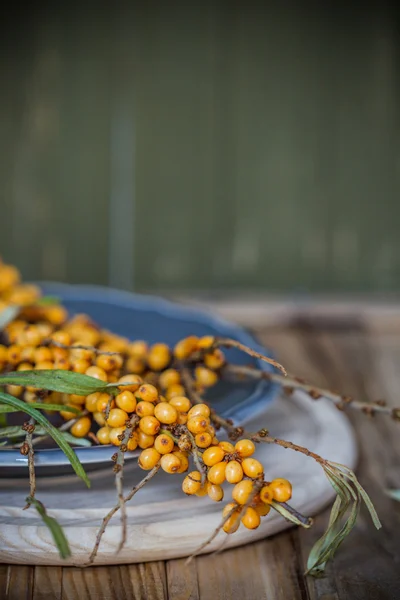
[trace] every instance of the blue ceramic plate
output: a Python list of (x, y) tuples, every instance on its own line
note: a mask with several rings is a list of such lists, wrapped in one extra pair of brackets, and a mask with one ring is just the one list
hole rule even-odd
[[(161, 342), (173, 345), (180, 339), (191, 334), (200, 336), (211, 335), (233, 338), (259, 351), (271, 356), (270, 351), (260, 346), (251, 335), (241, 328), (203, 311), (154, 297), (134, 294), (102, 287), (44, 283), (40, 284), (44, 294), (58, 297), (71, 314), (86, 313), (99, 325), (117, 334), (133, 339), (143, 339), (150, 343)], [(232, 418), (236, 422), (240, 422), (254, 415), (273, 399), (277, 386), (266, 381), (250, 382), (234, 383), (222, 382), (210, 389), (206, 397), (218, 410), (223, 416)], [(62, 451), (56, 448), (35, 451), (35, 461), (38, 474), (51, 475), (70, 470), (69, 462)], [(76, 448), (76, 452), (80, 460), (87, 470), (103, 467), (116, 449), (112, 446), (97, 446), (85, 448)], [(0, 476), (12, 477), (26, 475), (27, 458), (21, 455), (18, 450), (0, 450)], [(235, 349), (228, 349), (225, 354), (231, 363), (246, 365), (252, 364), (266, 371), (273, 371), (272, 367), (266, 363), (253, 358)], [(134, 457), (136, 453), (129, 453), (129, 457)]]

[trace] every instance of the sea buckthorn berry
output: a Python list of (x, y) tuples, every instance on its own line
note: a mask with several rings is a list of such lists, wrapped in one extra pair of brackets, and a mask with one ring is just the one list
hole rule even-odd
[(203, 486), (202, 485), (198, 491), (197, 491), (195, 495), (199, 497), (203, 497), (207, 495), (208, 495), (208, 482), (206, 482)]
[(178, 473), (181, 467), (181, 462), (178, 456), (172, 453), (168, 453), (161, 456), (161, 467), (165, 472), (170, 474), (174, 473)]
[(211, 369), (220, 369), (224, 365), (225, 361), (225, 357), (223, 353), (220, 349), (216, 349), (212, 352), (208, 353), (204, 356), (204, 362), (205, 366)]
[(225, 453), (229, 454), (233, 454), (235, 451), (235, 447), (230, 442), (224, 441), (222, 441), (218, 443), (220, 447)]
[(145, 401), (141, 401), (137, 403), (136, 410), (136, 414), (141, 417), (154, 415), (155, 407), (153, 403)]
[(0, 344), (0, 362), (2, 363), (6, 362), (7, 358), (7, 350), (6, 346)]
[(212, 439), (211, 435), (207, 432), (203, 432), (205, 433), (200, 433), (195, 435), (195, 441), (196, 445), (200, 448), (207, 448), (211, 445)]
[(116, 446), (120, 446), (122, 442), (119, 438), (125, 432), (126, 428), (125, 426), (121, 426), (123, 427), (109, 428), (109, 437), (110, 443)]
[(50, 337), (53, 341), (63, 345), (67, 346), (71, 345), (71, 338), (70, 334), (66, 331), (62, 330), (58, 330), (58, 331), (53, 332)]
[(200, 351), (200, 349), (205, 349), (209, 348), (214, 344), (215, 340), (216, 339), (212, 336), (204, 336), (199, 339), (197, 343), (197, 347)]
[(185, 425), (186, 424), (188, 420), (188, 416), (187, 413), (185, 413), (179, 412), (178, 415), (177, 424), (181, 425)]
[(176, 396), (169, 400), (170, 404), (175, 407), (178, 412), (186, 413), (190, 410), (191, 406), (191, 402), (190, 401), (187, 397), (183, 396)]
[(179, 372), (175, 369), (168, 369), (159, 375), (159, 384), (162, 389), (167, 389), (167, 388), (172, 385), (179, 384), (181, 380)]
[(22, 346), (37, 346), (42, 342), (42, 337), (37, 327), (31, 326), (20, 332), (17, 336), (17, 343)]
[(154, 446), (157, 451), (161, 454), (167, 454), (172, 452), (174, 447), (174, 442), (172, 438), (168, 435), (166, 434), (161, 434), (156, 437), (154, 442)]
[(212, 440), (212, 445), (214, 446), (218, 446), (219, 444), (219, 440), (218, 438), (214, 436)]
[[(56, 361), (63, 359), (64, 360), (69, 360), (69, 353), (67, 349), (56, 347), (52, 347), (52, 352), (53, 360)], [(29, 360), (33, 361), (33, 357)], [(26, 347), (24, 350), (28, 350)]]
[(22, 393), (24, 388), (22, 386), (12, 385), (7, 385), (6, 387), (7, 393), (14, 396), (15, 397), (19, 397)]
[(162, 423), (165, 424), (172, 424), (176, 422), (178, 417), (178, 412), (175, 407), (166, 402), (161, 402), (155, 406), (154, 416)]
[(185, 494), (190, 495), (194, 495), (200, 490), (201, 486), (201, 475), (199, 471), (193, 471), (187, 475), (183, 481), (182, 486), (182, 490)]
[(166, 368), (169, 364), (171, 359), (171, 355), (169, 347), (163, 343), (155, 343), (150, 349), (147, 358), (147, 362), (150, 369), (154, 371), (160, 371)]
[(37, 363), (36, 362), (35, 369), (38, 370), (52, 370), (54, 367), (54, 363), (51, 361), (45, 361)]
[(125, 367), (126, 370), (133, 374), (140, 375), (142, 375), (146, 368), (145, 362), (142, 360), (132, 356), (129, 356), (126, 362)]
[(210, 434), (212, 438), (215, 436), (215, 428), (211, 425), (210, 425), (207, 430)]
[(136, 340), (134, 341), (128, 345), (127, 351), (129, 355), (135, 358), (145, 360), (148, 352), (148, 344), (144, 341), (140, 340)]
[(48, 347), (37, 347), (34, 353), (34, 362), (39, 363), (47, 361), (52, 361), (53, 357), (52, 350)]
[(237, 442), (234, 447), (236, 452), (239, 454), (241, 458), (246, 458), (252, 456), (252, 455), (255, 451), (255, 445), (253, 441), (248, 439), (242, 439)]
[(248, 501), (251, 494), (253, 490), (253, 483), (250, 479), (242, 480), (235, 485), (232, 491), (232, 497), (238, 504), (243, 505)]
[(196, 381), (200, 386), (207, 387), (211, 387), (215, 385), (218, 381), (218, 376), (216, 372), (201, 365), (198, 365), (195, 369), (195, 377)]
[(52, 305), (46, 307), (44, 313), (45, 311), (45, 316), (47, 320), (54, 325), (61, 325), (67, 320), (68, 314), (65, 308), (60, 305)]
[(35, 347), (31, 346), (26, 346), (21, 349), (20, 358), (21, 361), (26, 361), (32, 363), (34, 362), (34, 359)]
[(236, 508), (231, 515), (223, 525), (223, 529), (227, 534), (231, 534), (236, 532), (240, 525), (240, 516), (239, 512), (235, 503), (228, 503), (223, 510), (223, 517), (227, 517), (227, 516), (232, 510)]
[(235, 484), (239, 482), (243, 479), (243, 470), (240, 463), (238, 461), (232, 460), (227, 463), (226, 466), (225, 476), (228, 483)]
[(176, 472), (179, 473), (183, 473), (187, 471), (189, 467), (189, 462), (188, 458), (187, 453), (180, 451), (174, 451), (173, 454), (179, 458), (181, 464), (180, 469)]
[[(60, 415), (63, 419), (68, 420), (72, 419), (77, 417), (77, 416), (76, 412), (66, 411), (60, 411)], [(76, 406), (74, 406), (72, 407), (76, 409)]]
[(110, 405), (110, 409), (115, 407), (115, 402), (113, 398), (111, 401), (111, 396), (108, 394), (104, 392), (105, 393), (99, 393), (98, 399), (96, 405), (96, 412), (101, 412), (106, 411), (108, 405)]
[(82, 406), (86, 401), (86, 397), (84, 396), (73, 394), (72, 394), (67, 397), (72, 404)]
[(107, 425), (110, 427), (120, 427), (126, 424), (126, 422), (128, 419), (128, 414), (123, 410), (119, 408), (113, 408), (112, 410), (111, 408), (107, 421)]
[(89, 376), (105, 382), (107, 381), (107, 375), (105, 371), (99, 367), (95, 366), (91, 366), (86, 370), (85, 374)]
[(181, 340), (175, 345), (174, 349), (174, 353), (175, 357), (179, 360), (183, 360), (187, 358), (196, 350), (198, 342), (198, 338), (195, 336), (190, 336)]
[(72, 426), (70, 430), (71, 434), (76, 437), (80, 438), (84, 437), (89, 433), (91, 426), (91, 419), (87, 416), (83, 416), (76, 421)]
[(100, 444), (105, 445), (110, 444), (110, 428), (106, 426), (102, 426), (97, 432), (97, 438)]
[(129, 451), (133, 451), (137, 449), (138, 445), (138, 441), (136, 437), (133, 437), (129, 439), (127, 443), (127, 448)]
[(85, 374), (90, 367), (90, 362), (85, 359), (71, 359), (71, 363), (73, 371), (78, 373)]
[(122, 357), (119, 355), (111, 355), (99, 354), (96, 359), (96, 366), (108, 373), (114, 369), (122, 367), (123, 361)]
[(150, 448), (154, 445), (155, 439), (153, 435), (149, 435), (140, 430), (137, 433), (138, 446), (142, 449)]
[(120, 408), (128, 413), (135, 411), (137, 405), (137, 401), (133, 393), (128, 390), (124, 390), (116, 396), (115, 401), (117, 407)]
[(196, 434), (206, 432), (210, 422), (209, 418), (205, 417), (201, 415), (197, 415), (191, 418), (188, 418), (187, 427), (192, 434)]
[(278, 478), (273, 480), (270, 484), (270, 488), (272, 489), (273, 495), (274, 500), (281, 502), (286, 502), (291, 499), (292, 493), (292, 487), (291, 483), (287, 480), (282, 478)]
[(188, 415), (189, 419), (192, 417), (199, 415), (206, 417), (210, 417), (210, 409), (206, 404), (202, 403), (203, 404), (199, 404), (192, 406), (193, 407), (189, 410)]
[(258, 503), (253, 507), (260, 516), (265, 516), (269, 513), (271, 508), (270, 505), (262, 503)]
[(270, 485), (265, 485), (261, 490), (259, 495), (262, 502), (266, 504), (271, 504), (274, 499), (274, 495), (273, 490)]
[(142, 378), (139, 375), (132, 373), (125, 375), (118, 380), (118, 383), (123, 384), (132, 384), (130, 385), (122, 385), (118, 387), (122, 392), (127, 390), (135, 393), (140, 386), (141, 386), (143, 382)]
[(241, 521), (246, 528), (251, 529), (255, 529), (259, 527), (261, 521), (260, 516), (257, 511), (253, 508), (252, 507), (248, 507), (245, 512), (245, 513), (242, 518)]
[(97, 410), (97, 403), (102, 393), (98, 392), (96, 392), (87, 396), (85, 402), (85, 408), (90, 412), (96, 412)]
[(146, 383), (146, 384), (141, 385), (135, 393), (136, 400), (141, 400), (149, 402), (155, 402), (158, 400), (159, 394), (157, 389), (154, 385)]
[(14, 365), (20, 362), (21, 356), (21, 348), (18, 346), (13, 344), (7, 348), (7, 363)]
[(104, 413), (102, 412), (94, 412), (93, 414), (93, 418), (96, 423), (101, 427), (105, 425), (106, 423), (106, 418)]
[(32, 370), (33, 368), (33, 367), (30, 363), (26, 362), (23, 362), (19, 364), (17, 368), (17, 371), (25, 371)]
[(160, 428), (160, 422), (153, 416), (146, 416), (142, 418), (141, 418), (139, 422), (139, 426), (140, 430), (149, 435), (155, 435), (159, 432)]
[(226, 462), (220, 462), (213, 465), (208, 471), (207, 475), (207, 479), (213, 484), (218, 484), (218, 485), (222, 484), (225, 480)]
[(218, 502), (222, 501), (222, 500), (224, 496), (224, 492), (221, 486), (220, 485), (212, 484), (208, 481), (207, 484), (207, 493), (211, 500)]
[(65, 358), (59, 358), (61, 359), (56, 359), (54, 362), (54, 369), (65, 370), (69, 370), (71, 365), (70, 364), (69, 360)]
[[(70, 350), (70, 358), (76, 360), (82, 359), (91, 362), (94, 357), (93, 351), (87, 348), (71, 347)], [(85, 345), (84, 340), (79, 339), (73, 342), (73, 346)]]
[(145, 470), (151, 470), (157, 465), (160, 460), (161, 456), (154, 448), (147, 448), (141, 452), (140, 457), (139, 455), (138, 463), (141, 468)]
[(242, 462), (242, 468), (245, 475), (252, 478), (260, 478), (263, 474), (263, 467), (261, 463), (257, 460), (252, 458), (245, 458)]
[(224, 450), (219, 446), (213, 446), (206, 449), (202, 456), (203, 461), (205, 465), (211, 467), (218, 463), (222, 461), (225, 455)]
[(165, 394), (167, 399), (170, 400), (175, 397), (183, 397), (185, 393), (185, 388), (180, 384), (171, 384), (167, 389)]

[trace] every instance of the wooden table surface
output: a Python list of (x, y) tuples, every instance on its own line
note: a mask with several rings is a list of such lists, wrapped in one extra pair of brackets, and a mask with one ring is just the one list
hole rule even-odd
[[(303, 575), (308, 551), (327, 525), (329, 510), (318, 516), (313, 528), (307, 531), (292, 529), (268, 539), (236, 549), (199, 557), (185, 568), (184, 560), (81, 569), (70, 567), (40, 567), (0, 565), (0, 599), (17, 600), (85, 599), (106, 600), (142, 599), (146, 600), (183, 599), (220, 600), (293, 600), (302, 599), (341, 600), (400, 599), (400, 505), (383, 494), (386, 488), (400, 488), (400, 425), (382, 416), (371, 418), (354, 412), (348, 413), (355, 428), (360, 449), (360, 458), (357, 474), (375, 504), (383, 525), (381, 532), (375, 530), (366, 511), (362, 510), (356, 528), (343, 544), (322, 578), (312, 579)], [(400, 406), (400, 311), (391, 313), (392, 324), (388, 323), (387, 314), (380, 325), (375, 317), (372, 328), (364, 314), (361, 319), (353, 309), (348, 316), (342, 313), (333, 316), (326, 310), (317, 317), (292, 314), (275, 326), (271, 318), (264, 325), (261, 319), (255, 333), (263, 342), (273, 348), (289, 371), (320, 385), (329, 386), (362, 399), (378, 399), (384, 397), (391, 404)], [(253, 323), (240, 314), (237, 318), (248, 325)]]

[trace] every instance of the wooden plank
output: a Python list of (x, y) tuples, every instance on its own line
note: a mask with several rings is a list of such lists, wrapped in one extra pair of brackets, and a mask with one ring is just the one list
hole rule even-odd
[(32, 600), (33, 594), (33, 585), (34, 567), (28, 566), (20, 566), (10, 565), (8, 568), (8, 573), (7, 584), (5, 592), (4, 600)]
[(167, 575), (168, 597), (174, 600), (200, 600), (197, 574), (196, 561), (193, 561), (186, 566), (186, 559), (178, 559), (174, 560), (168, 561), (166, 565), (167, 571)]
[(38, 566), (34, 568), (33, 589), (33, 600), (62, 600), (62, 567), (54, 567)]
[(271, 600), (304, 599), (308, 597), (300, 563), (294, 547), (293, 535), (291, 531), (274, 537), (270, 539), (245, 546), (238, 549), (226, 551), (218, 555), (212, 554), (198, 557), (196, 561), (200, 595), (201, 600), (211, 598), (218, 600), (238, 599), (249, 600)]

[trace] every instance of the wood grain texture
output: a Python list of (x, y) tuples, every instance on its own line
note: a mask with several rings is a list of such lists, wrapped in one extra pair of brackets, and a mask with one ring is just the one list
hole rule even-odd
[(166, 563), (168, 591), (168, 597), (177, 600), (199, 600), (200, 598), (199, 592), (198, 575), (197, 571), (198, 561), (194, 560), (188, 564), (186, 564), (186, 559), (180, 559), (176, 560), (171, 560)]
[(51, 567), (41, 566), (34, 569), (33, 588), (33, 596), (32, 600), (62, 600), (63, 592), (62, 594), (63, 572), (62, 567)]

